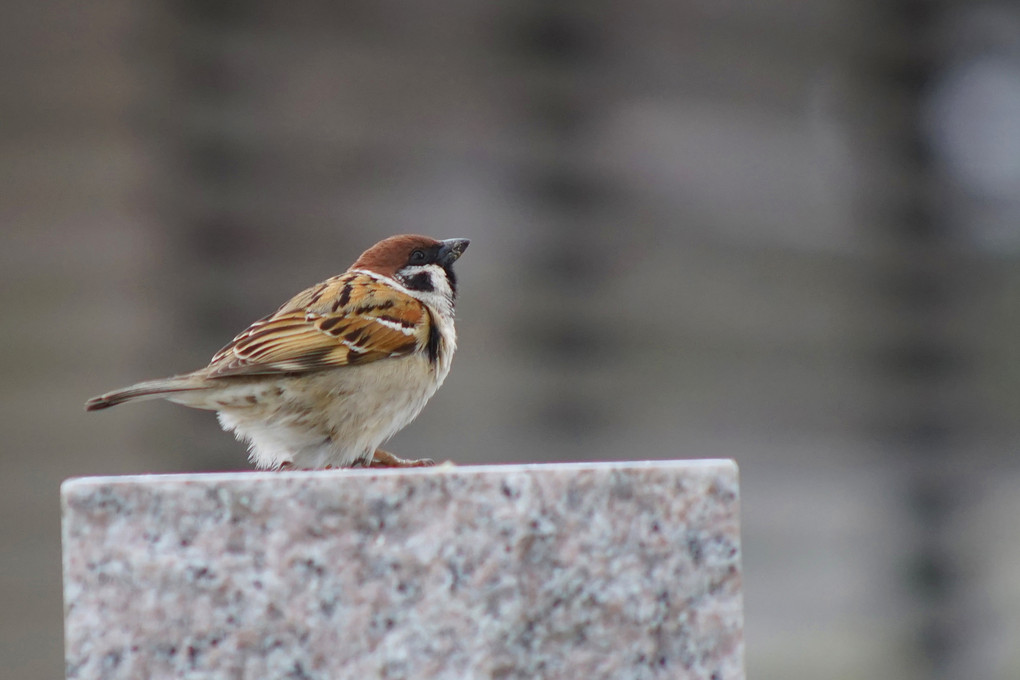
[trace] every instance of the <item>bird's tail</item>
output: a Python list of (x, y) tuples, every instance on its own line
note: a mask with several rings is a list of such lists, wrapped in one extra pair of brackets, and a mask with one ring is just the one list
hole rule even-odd
[(167, 398), (179, 393), (205, 389), (193, 376), (183, 375), (169, 378), (147, 381), (91, 398), (85, 404), (85, 411), (93, 411), (105, 409), (125, 402), (147, 400), (161, 398)]

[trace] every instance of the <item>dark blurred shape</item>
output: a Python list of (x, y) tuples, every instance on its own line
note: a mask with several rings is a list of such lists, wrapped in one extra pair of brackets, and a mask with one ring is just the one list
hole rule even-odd
[(603, 42), (585, 22), (585, 17), (569, 7), (569, 3), (553, 2), (549, 3), (536, 3), (534, 9), (525, 13), (513, 30), (513, 51), (557, 65), (566, 64), (587, 65), (598, 57), (599, 47)]

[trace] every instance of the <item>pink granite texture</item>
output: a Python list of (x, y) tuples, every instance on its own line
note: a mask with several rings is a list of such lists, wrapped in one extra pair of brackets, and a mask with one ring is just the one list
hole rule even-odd
[(205, 678), (457, 678), (686, 678), (732, 680), (744, 678), (737, 468), (730, 460), (629, 463), (447, 467), (419, 470), (217, 474), (75, 479), (62, 486), (67, 677), (71, 679)]

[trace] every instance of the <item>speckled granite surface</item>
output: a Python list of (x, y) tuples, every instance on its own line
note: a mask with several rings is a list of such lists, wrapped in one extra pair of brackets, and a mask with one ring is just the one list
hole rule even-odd
[(743, 656), (737, 470), (728, 460), (442, 468), (401, 471), (342, 471), (89, 478), (67, 481), (62, 488), (67, 678), (457, 678), (698, 678), (725, 680), (743, 678)]

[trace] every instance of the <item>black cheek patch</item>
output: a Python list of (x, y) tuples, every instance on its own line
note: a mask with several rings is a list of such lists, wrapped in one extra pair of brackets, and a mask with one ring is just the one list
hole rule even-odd
[(421, 272), (403, 280), (403, 282), (406, 288), (417, 291), (428, 292), (434, 291), (434, 287), (430, 275), (426, 272)]

